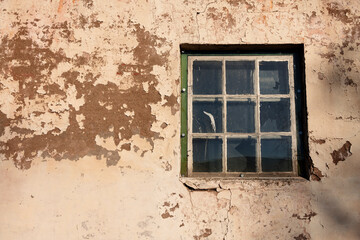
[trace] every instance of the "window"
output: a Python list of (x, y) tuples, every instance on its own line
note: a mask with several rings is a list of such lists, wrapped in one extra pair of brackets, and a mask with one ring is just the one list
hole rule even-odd
[(257, 177), (280, 176), (298, 176), (299, 172), (302, 147), (301, 140), (302, 128), (297, 109), (301, 105), (297, 103), (301, 98), (301, 88), (295, 83), (294, 54), (259, 54), (255, 55), (205, 54), (182, 54), (182, 136), (181, 140), (182, 148), (182, 175), (192, 177)]

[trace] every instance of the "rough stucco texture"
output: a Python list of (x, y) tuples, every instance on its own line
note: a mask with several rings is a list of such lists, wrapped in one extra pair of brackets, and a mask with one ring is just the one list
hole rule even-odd
[[(134, 1), (130, 0), (40, 0), (36, 1), (0, 0), (0, 221), (0, 239), (174, 239), (185, 240), (215, 239), (360, 239), (360, 161), (360, 74), (360, 2), (351, 0), (308, 0), (229, 0), (225, 1), (165, 0)], [(179, 47), (181, 43), (241, 44), (304, 43), (305, 55), (310, 157), (313, 162), (311, 180), (280, 180), (191, 182), (195, 186), (200, 186), (201, 191), (188, 188), (179, 180), (180, 164), (180, 114), (179, 110), (180, 56)]]

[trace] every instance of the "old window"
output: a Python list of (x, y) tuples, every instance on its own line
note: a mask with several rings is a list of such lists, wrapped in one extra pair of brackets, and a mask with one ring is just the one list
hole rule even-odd
[(298, 176), (298, 162), (301, 150), (297, 141), (301, 141), (296, 109), (297, 93), (301, 92), (301, 88), (295, 87), (294, 78), (294, 58), (293, 54), (227, 55), (212, 55), (182, 54), (182, 175), (194, 177), (237, 177)]

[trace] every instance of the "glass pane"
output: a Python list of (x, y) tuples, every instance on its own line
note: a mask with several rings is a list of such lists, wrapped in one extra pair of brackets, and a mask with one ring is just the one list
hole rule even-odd
[(288, 66), (288, 62), (260, 62), (259, 66), (260, 70), (259, 74), (260, 80), (260, 94), (289, 94), (289, 85)]
[(222, 139), (193, 139), (193, 172), (222, 172)]
[(193, 94), (222, 94), (222, 61), (193, 61)]
[(227, 102), (227, 132), (248, 133), (253, 133), (255, 130), (255, 119), (254, 121), (255, 102), (250, 100), (246, 101), (231, 101)]
[(261, 99), (260, 110), (260, 114), (261, 132), (289, 132), (291, 123), (290, 118), (290, 100), (287, 98), (280, 99)]
[(254, 61), (226, 61), (226, 90), (227, 94), (252, 94), (254, 93), (253, 82), (253, 76), (255, 65)]
[(261, 141), (262, 167), (262, 171), (266, 172), (277, 171), (292, 171), (292, 161), (291, 142), (291, 138), (292, 137), (288, 136), (281, 137), (272, 139), (262, 139)]
[(250, 138), (245, 138), (243, 139), (227, 139), (227, 167), (229, 172), (256, 172), (256, 139)]
[(193, 101), (193, 133), (217, 133), (222, 132), (222, 101), (217, 100), (213, 101)]

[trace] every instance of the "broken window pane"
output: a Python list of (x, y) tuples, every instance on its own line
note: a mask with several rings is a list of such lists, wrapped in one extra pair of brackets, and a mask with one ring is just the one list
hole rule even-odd
[(239, 139), (227, 139), (227, 167), (229, 172), (256, 172), (256, 139), (252, 138), (241, 138)]
[(250, 100), (244, 101), (228, 101), (227, 104), (227, 132), (249, 133), (253, 133), (255, 130), (255, 119), (254, 115), (255, 107), (255, 102)]
[(222, 172), (222, 139), (193, 139), (193, 172)]
[(291, 123), (290, 120), (290, 100), (287, 98), (277, 99), (261, 99), (260, 110), (260, 116), (261, 132), (289, 132)]
[(222, 61), (193, 61), (193, 94), (222, 94)]
[(289, 85), (288, 66), (288, 62), (266, 62), (262, 61), (259, 65), (260, 71), (259, 70), (260, 84), (260, 94), (289, 94)]
[(193, 133), (217, 133), (222, 132), (222, 101), (217, 99), (213, 101), (193, 101)]
[(255, 62), (253, 61), (226, 61), (226, 90), (227, 94), (252, 94), (254, 93), (253, 82), (253, 75), (255, 66)]
[(261, 150), (262, 166), (262, 170), (265, 172), (279, 171), (280, 172), (288, 171), (292, 171), (292, 163), (291, 140), (291, 136), (279, 136), (278, 138), (266, 139), (261, 139)]

